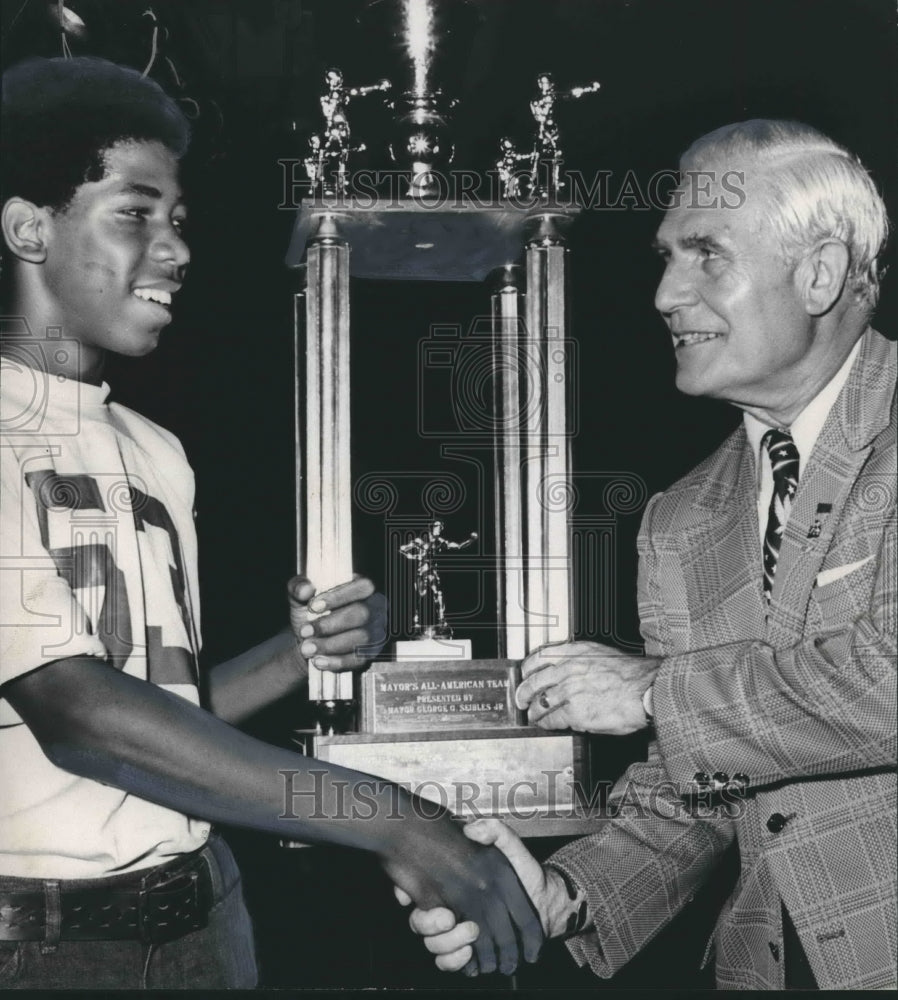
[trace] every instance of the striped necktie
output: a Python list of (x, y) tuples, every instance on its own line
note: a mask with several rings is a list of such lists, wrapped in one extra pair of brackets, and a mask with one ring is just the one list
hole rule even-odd
[(770, 429), (762, 439), (762, 445), (767, 451), (770, 459), (773, 477), (773, 489), (764, 539), (763, 552), (763, 587), (766, 598), (770, 599), (782, 538), (794, 496), (798, 486), (799, 454), (790, 433)]

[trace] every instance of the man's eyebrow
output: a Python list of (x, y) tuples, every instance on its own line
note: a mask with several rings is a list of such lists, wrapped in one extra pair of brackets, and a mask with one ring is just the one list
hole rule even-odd
[(698, 233), (694, 233), (683, 237), (678, 240), (678, 244), (684, 249), (713, 249), (719, 251), (725, 249), (717, 240), (708, 235)]
[[(714, 238), (708, 235), (697, 233), (694, 233), (679, 237), (674, 241), (680, 249), (710, 249), (723, 252), (726, 248)], [(651, 249), (659, 253), (669, 252), (670, 245), (668, 241), (660, 239), (656, 236), (651, 242)]]

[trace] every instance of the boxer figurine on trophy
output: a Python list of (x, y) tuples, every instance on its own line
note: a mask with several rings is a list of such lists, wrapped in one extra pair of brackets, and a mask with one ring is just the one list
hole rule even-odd
[(400, 553), (415, 563), (415, 589), (416, 595), (412, 634), (417, 639), (452, 639), (452, 632), (446, 621), (444, 600), (439, 573), (436, 563), (436, 557), (443, 552), (461, 550), (471, 545), (479, 536), (473, 531), (464, 542), (450, 541), (443, 536), (444, 523), (435, 519), (424, 532), (399, 548)]
[(350, 153), (365, 150), (364, 143), (351, 144), (351, 132), (347, 114), (347, 107), (351, 98), (366, 96), (374, 92), (387, 90), (391, 88), (390, 80), (383, 79), (374, 85), (345, 88), (342, 72), (338, 69), (332, 68), (325, 73), (326, 92), (320, 97), (320, 105), (324, 119), (324, 133), (309, 159), (317, 154), (317, 163), (305, 166), (310, 178), (315, 174), (314, 183), (324, 195), (345, 194), (348, 177), (347, 163)]
[[(532, 154), (518, 152), (512, 139), (506, 136), (500, 139), (499, 145), (501, 154), (495, 165), (502, 188), (502, 197), (507, 199), (514, 198), (526, 193), (522, 189), (521, 181), (531, 179), (532, 169)], [(528, 162), (529, 170), (521, 171), (517, 165), (524, 161)]]
[(552, 74), (544, 73), (537, 77), (538, 96), (530, 102), (530, 109), (537, 127), (531, 158), (531, 182), (533, 191), (544, 198), (553, 197), (561, 187), (560, 172), (563, 154), (560, 144), (560, 133), (555, 117), (556, 100), (573, 100), (600, 90), (600, 84), (595, 81), (583, 86), (574, 87), (566, 91), (558, 92)]
[(311, 191), (315, 192), (323, 173), (323, 155), (321, 145), (321, 136), (313, 133), (308, 139), (309, 153), (303, 160), (303, 165), (308, 178)]

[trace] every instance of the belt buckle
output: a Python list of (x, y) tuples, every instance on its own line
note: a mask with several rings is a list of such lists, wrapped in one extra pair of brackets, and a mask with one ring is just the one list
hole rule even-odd
[(200, 885), (199, 872), (195, 871), (178, 872), (169, 879), (141, 892), (139, 899), (139, 920), (141, 941), (150, 944), (163, 944), (177, 939), (208, 924), (208, 909), (200, 898)]

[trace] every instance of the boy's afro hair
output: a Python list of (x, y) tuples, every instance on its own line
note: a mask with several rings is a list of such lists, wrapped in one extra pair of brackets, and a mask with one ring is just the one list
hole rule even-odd
[(82, 182), (101, 180), (105, 173), (104, 153), (116, 143), (129, 140), (162, 142), (178, 159), (186, 152), (190, 138), (190, 126), (175, 101), (154, 81), (131, 69), (94, 57), (30, 59), (13, 66), (2, 75), (2, 202), (17, 195), (44, 207), (65, 208)]

